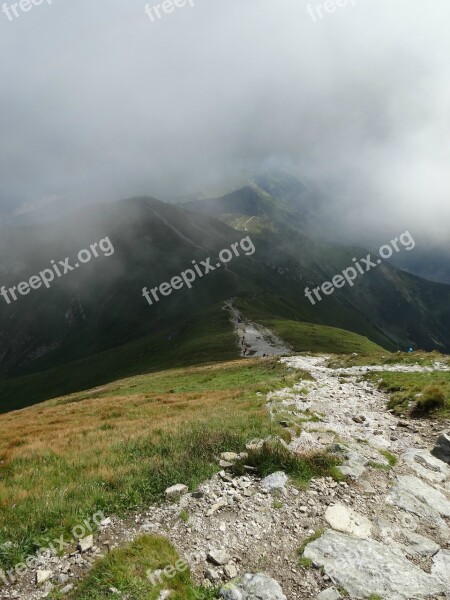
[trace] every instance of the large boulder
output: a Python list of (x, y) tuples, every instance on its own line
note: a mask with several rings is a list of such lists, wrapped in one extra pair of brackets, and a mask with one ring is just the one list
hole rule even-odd
[(432, 452), (433, 455), (440, 460), (450, 465), (450, 432), (446, 433), (442, 433), (439, 437), (436, 445)]
[(247, 574), (232, 581), (227, 584), (220, 590), (219, 597), (225, 600), (287, 600), (278, 582), (267, 575), (261, 573), (257, 574)]
[(403, 459), (416, 473), (419, 477), (424, 478), (432, 482), (444, 482), (450, 475), (450, 469), (443, 461), (439, 460), (433, 456), (428, 451), (414, 448), (408, 448), (403, 455)]
[(431, 570), (432, 574), (439, 578), (446, 586), (448, 591), (450, 588), (450, 550), (441, 550), (434, 558), (432, 568)]
[(447, 587), (441, 576), (442, 568), (439, 564), (439, 575), (430, 575), (406, 559), (404, 555), (398, 550), (387, 546), (375, 540), (364, 540), (328, 529), (323, 536), (307, 545), (304, 553), (304, 557), (311, 560), (315, 566), (323, 568), (327, 576), (337, 585), (342, 586), (349, 594), (351, 598), (364, 599), (371, 595), (377, 595), (390, 600), (397, 600), (424, 599), (445, 592)]
[(387, 503), (396, 505), (402, 509), (420, 516), (428, 517), (438, 515), (450, 518), (450, 501), (438, 490), (414, 476), (398, 476), (396, 484), (391, 490), (387, 498)]

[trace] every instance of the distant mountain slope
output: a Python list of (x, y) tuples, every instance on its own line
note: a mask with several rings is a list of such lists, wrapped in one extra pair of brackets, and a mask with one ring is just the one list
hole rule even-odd
[(415, 237), (417, 244), (414, 252), (406, 255), (400, 255), (394, 259), (396, 266), (416, 275), (431, 281), (450, 284), (450, 240), (439, 244), (429, 242), (416, 235)]
[[(51, 261), (73, 256), (108, 235), (114, 247), (114, 254), (108, 257), (102, 255), (54, 282), (50, 289), (40, 288), (9, 305), (0, 297), (0, 376), (5, 378), (53, 368), (145, 339), (156, 339), (162, 335), (174, 339), (190, 320), (210, 320), (210, 310), (232, 296), (243, 299), (262, 312), (265, 319), (286, 320), (333, 326), (359, 334), (386, 348), (396, 350), (413, 344), (428, 349), (450, 350), (450, 286), (429, 283), (397, 270), (386, 264), (360, 278), (354, 288), (340, 290), (314, 306), (305, 298), (304, 287), (318, 285), (352, 263), (352, 256), (365, 256), (364, 249), (335, 247), (310, 238), (296, 228), (296, 220), (290, 217), (286, 204), (257, 189), (244, 189), (221, 199), (213, 210), (245, 210), (261, 220), (258, 231), (250, 233), (256, 249), (250, 256), (242, 255), (194, 282), (191, 290), (184, 287), (150, 306), (142, 296), (142, 288), (158, 286), (208, 257), (216, 264), (219, 252), (248, 235), (209, 215), (149, 198), (137, 198), (112, 204), (90, 207), (72, 214), (60, 225), (48, 224), (6, 229), (0, 239), (0, 254), (2, 258), (1, 283), (7, 287), (27, 280), (48, 266)], [(167, 359), (149, 344), (152, 369), (167, 363)], [(141, 364), (139, 350), (126, 354), (126, 360)], [(209, 354), (211, 359), (225, 351), (211, 346)], [(109, 375), (114, 378), (116, 365)], [(192, 344), (198, 334), (194, 330)]]
[[(307, 224), (312, 214), (308, 209), (310, 198), (306, 198), (305, 186), (288, 176), (286, 185), (279, 176), (273, 180), (268, 177), (257, 179), (269, 192), (280, 194), (282, 198), (276, 198), (257, 188), (243, 188), (219, 199), (211, 199), (195, 205), (196, 209), (208, 213), (212, 211), (225, 221), (232, 224), (247, 206), (251, 189), (252, 207), (255, 219), (246, 224), (246, 229), (258, 231), (264, 235), (267, 241), (295, 259), (303, 268), (302, 281), (311, 288), (328, 280), (352, 264), (353, 258), (366, 257), (367, 249), (323, 242), (323, 237), (313, 234), (309, 237)], [(396, 345), (400, 343), (431, 349), (435, 347), (441, 351), (449, 348), (450, 321), (449, 286), (429, 282), (394, 268), (393, 263), (385, 261), (380, 267), (363, 277), (359, 278), (355, 287), (335, 291), (334, 298), (339, 298), (342, 305), (353, 311), (353, 315), (362, 315)], [(341, 320), (341, 310), (333, 316), (334, 325), (352, 330), (352, 320)], [(319, 306), (325, 311), (324, 303), (331, 307), (330, 298), (325, 298)], [(303, 201), (306, 202), (306, 214), (303, 218)], [(394, 256), (405, 257), (410, 253), (404, 252)], [(311, 279), (306, 276), (307, 272), (312, 273)], [(237, 210), (238, 214), (233, 216), (233, 210)]]

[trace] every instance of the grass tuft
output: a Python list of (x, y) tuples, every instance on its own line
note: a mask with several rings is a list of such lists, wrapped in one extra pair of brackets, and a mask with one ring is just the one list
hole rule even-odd
[(303, 556), (306, 548), (309, 544), (320, 538), (324, 532), (323, 528), (315, 531), (312, 535), (306, 538), (301, 545), (298, 550), (299, 560), (299, 565), (305, 568), (310, 568), (312, 565), (312, 560), (308, 559)]
[(177, 571), (173, 578), (164, 577), (162, 584), (155, 580), (156, 586), (147, 578), (147, 571), (151, 572), (171, 566), (175, 567), (179, 557), (173, 546), (165, 538), (158, 536), (142, 535), (131, 543), (119, 549), (115, 549), (104, 558), (96, 562), (89, 574), (70, 595), (63, 596), (69, 600), (106, 600), (112, 597), (110, 588), (116, 588), (120, 593), (121, 597), (135, 598), (141, 600), (157, 600), (162, 589), (172, 590), (171, 600), (211, 600), (216, 597), (216, 590), (193, 586), (189, 569), (182, 571)]
[(260, 449), (248, 451), (248, 457), (243, 461), (239, 461), (235, 466), (235, 472), (241, 474), (245, 472), (245, 464), (256, 468), (259, 474), (264, 477), (278, 471), (284, 471), (291, 479), (293, 483), (299, 487), (303, 488), (315, 477), (335, 476), (337, 471), (336, 467), (340, 464), (338, 458), (332, 454), (324, 453), (312, 453), (300, 455), (295, 455), (283, 444), (279, 440), (275, 439), (265, 442)]

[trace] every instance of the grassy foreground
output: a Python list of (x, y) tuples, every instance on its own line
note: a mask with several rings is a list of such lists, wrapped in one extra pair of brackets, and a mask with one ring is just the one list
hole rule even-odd
[(69, 600), (104, 600), (112, 598), (110, 588), (116, 588), (123, 594), (141, 600), (158, 600), (161, 589), (172, 590), (171, 600), (211, 600), (217, 596), (214, 590), (194, 586), (191, 580), (189, 569), (176, 572), (173, 577), (164, 577), (162, 584), (155, 580), (156, 586), (147, 578), (147, 571), (152, 572), (169, 567), (175, 568), (179, 560), (179, 556), (171, 544), (165, 539), (159, 536), (143, 535), (122, 548), (114, 550), (103, 559), (98, 561), (86, 579), (68, 596), (63, 596)]
[(229, 362), (167, 371), (133, 377), (93, 390), (59, 398), (22, 410), (0, 416), (0, 562), (2, 567), (9, 567), (33, 552), (49, 538), (58, 538), (62, 533), (69, 542), (71, 529), (100, 510), (105, 514), (122, 513), (163, 499), (165, 488), (176, 483), (186, 483), (191, 489), (218, 470), (216, 456), (223, 451), (241, 451), (248, 439), (279, 433), (278, 425), (270, 422), (265, 406), (267, 391), (290, 385), (301, 377), (301, 372), (291, 373), (277, 361), (266, 359)]

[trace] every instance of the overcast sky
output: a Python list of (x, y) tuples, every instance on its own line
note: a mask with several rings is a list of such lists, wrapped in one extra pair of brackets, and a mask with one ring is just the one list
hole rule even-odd
[(450, 2), (445, 0), (356, 0), (314, 22), (306, 10), (306, 0), (199, 0), (152, 23), (141, 0), (53, 0), (52, 6), (45, 2), (11, 21), (0, 12), (0, 204), (16, 208), (52, 200), (95, 201), (145, 194), (164, 197), (233, 188), (248, 174), (268, 165), (285, 166), (332, 193), (332, 209), (361, 229), (395, 223), (402, 229), (418, 227), (432, 235), (447, 235), (450, 212)]

